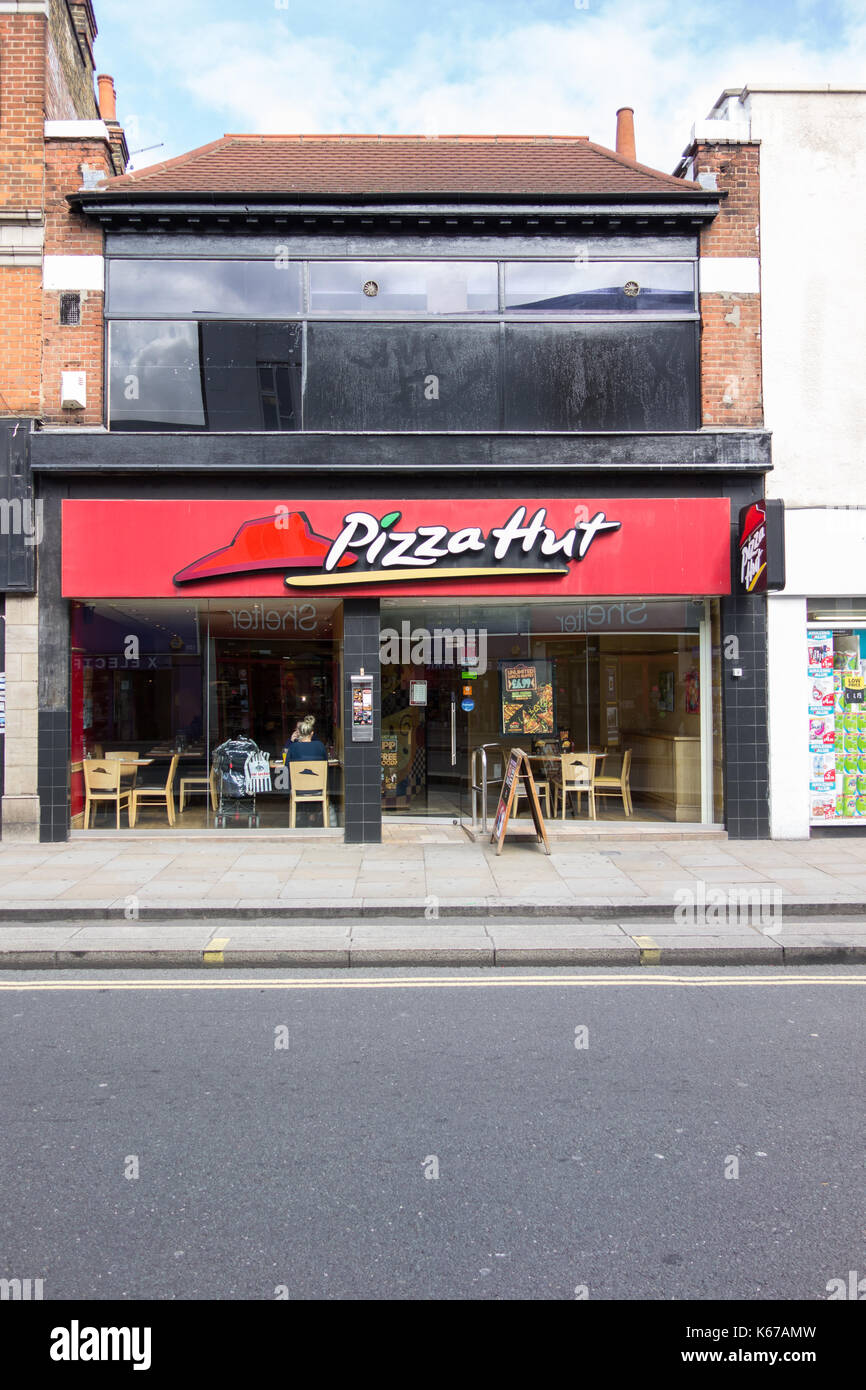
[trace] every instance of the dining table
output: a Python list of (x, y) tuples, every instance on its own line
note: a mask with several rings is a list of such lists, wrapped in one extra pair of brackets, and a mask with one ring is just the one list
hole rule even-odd
[(125, 767), (132, 766), (142, 767), (151, 765), (155, 759), (151, 757), (145, 758), (125, 758), (121, 760), (112, 758), (92, 759), (83, 759), (70, 764), (70, 772), (83, 772), (85, 762), (121, 761)]

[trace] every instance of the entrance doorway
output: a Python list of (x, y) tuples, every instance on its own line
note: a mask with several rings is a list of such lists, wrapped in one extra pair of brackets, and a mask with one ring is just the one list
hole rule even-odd
[(460, 819), (467, 811), (467, 787), (465, 771), (469, 755), (469, 715), (462, 707), (461, 670), (442, 664), (382, 665), (382, 778), (383, 812), (395, 814)]

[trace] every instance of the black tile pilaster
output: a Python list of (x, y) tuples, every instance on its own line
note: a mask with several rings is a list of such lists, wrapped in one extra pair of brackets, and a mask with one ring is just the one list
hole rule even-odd
[[(379, 654), (380, 613), (378, 599), (346, 599), (343, 612), (344, 648), (344, 680), (343, 703), (345, 816), (344, 820), (345, 842), (350, 843), (380, 843), (382, 835), (381, 794), (381, 688)], [(350, 676), (362, 670), (373, 677), (373, 741), (368, 743), (352, 743)]]
[(769, 808), (767, 682), (767, 604), (765, 596), (731, 596), (721, 601), (722, 675), (724, 746), (725, 822), (729, 837), (736, 839), (767, 839), (770, 833)]
[(61, 489), (49, 482), (44, 488), (43, 502), (44, 538), (38, 552), (38, 583), (39, 605), (38, 630), (38, 791), (40, 802), (40, 840), (44, 842), (64, 841), (69, 838), (70, 820), (69, 781), (70, 725), (70, 692), (69, 661), (70, 657), (69, 604), (62, 596), (61, 567)]

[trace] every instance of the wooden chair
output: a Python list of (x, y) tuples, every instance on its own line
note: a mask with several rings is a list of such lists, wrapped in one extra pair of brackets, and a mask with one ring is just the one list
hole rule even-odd
[(621, 796), (626, 816), (630, 817), (633, 813), (633, 809), (630, 790), (630, 769), (632, 749), (624, 750), (619, 774), (596, 776), (594, 780), (595, 796)]
[(198, 774), (182, 777), (179, 784), (179, 812), (182, 813), (188, 796), (201, 793), (210, 796), (211, 806), (213, 812), (217, 811), (217, 795), (215, 773), (212, 767), (208, 775)]
[(560, 796), (562, 800), (562, 810), (561, 819), (565, 820), (567, 797), (570, 792), (576, 796), (578, 813), (580, 808), (580, 796), (584, 793), (588, 794), (589, 814), (592, 819), (596, 819), (595, 793), (596, 765), (601, 755), (592, 752), (564, 754), (562, 758), (562, 774), (561, 781), (556, 788), (557, 803)]
[[(550, 782), (545, 778), (539, 779), (533, 774), (533, 778), (537, 791), (544, 796), (546, 816), (550, 818)], [(521, 802), (526, 800), (526, 793), (522, 781), (518, 785), (512, 814), (516, 817), (519, 813)]]
[(139, 757), (138, 752), (130, 750), (117, 751), (113, 750), (105, 753), (104, 758), (108, 760), (116, 759), (124, 763), (121, 774), (121, 784), (124, 790), (131, 790), (135, 785), (139, 769), (136, 762)]
[(83, 759), (82, 764), (85, 788), (85, 805), (84, 822), (85, 828), (91, 828), (93, 815), (97, 803), (114, 803), (116, 810), (116, 827), (120, 829), (120, 812), (123, 805), (130, 806), (131, 789), (122, 787), (123, 764), (117, 759)]
[(292, 760), (288, 763), (290, 783), (290, 828), (296, 828), (296, 813), (298, 805), (321, 804), (323, 813), (323, 827), (328, 828), (330, 816), (327, 785), (328, 779), (328, 762), (323, 760), (305, 762)]
[(161, 787), (136, 787), (132, 789), (129, 812), (130, 826), (134, 827), (137, 819), (139, 806), (144, 806), (162, 803), (165, 805), (170, 826), (175, 827), (175, 811), (173, 786), (180, 755), (176, 753), (172, 756), (166, 783)]

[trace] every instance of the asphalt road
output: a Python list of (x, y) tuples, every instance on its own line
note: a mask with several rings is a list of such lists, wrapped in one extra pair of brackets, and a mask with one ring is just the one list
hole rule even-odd
[(864, 969), (459, 971), (215, 972), (3, 973), (0, 977), (0, 1182), (3, 1194), (2, 1278), (43, 1278), (45, 1299), (274, 1299), (482, 1299), (827, 1299), (827, 1281), (866, 1269), (863, 1160)]

